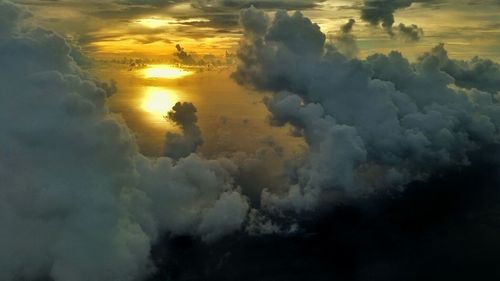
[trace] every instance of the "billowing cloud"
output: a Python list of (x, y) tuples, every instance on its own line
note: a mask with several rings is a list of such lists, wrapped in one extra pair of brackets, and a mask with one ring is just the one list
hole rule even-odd
[(197, 125), (196, 107), (190, 103), (178, 103), (174, 106), (172, 111), (168, 113), (167, 118), (179, 126), (182, 131), (182, 135), (173, 133), (167, 133), (165, 147), (164, 155), (171, 158), (176, 159), (187, 157), (192, 153), (196, 152), (197, 147), (203, 144), (203, 140), (200, 128)]
[(423, 60), (429, 57), (434, 57), (437, 61), (441, 70), (452, 76), (458, 86), (469, 89), (476, 89), (494, 94), (500, 92), (500, 65), (492, 60), (475, 57), (468, 61), (450, 59), (444, 46), (444, 44), (439, 44), (428, 53), (422, 56), (419, 60)]
[(238, 53), (241, 62), (233, 76), (237, 82), (262, 90), (275, 91), (273, 97), (266, 100), (266, 104), (272, 115), (272, 124), (277, 125), (291, 124), (295, 127), (296, 135), (302, 135), (309, 147), (306, 157), (297, 165), (294, 175), (290, 177), (290, 190), (282, 196), (267, 192), (263, 194), (264, 202), (270, 206), (280, 206), (284, 208), (311, 209), (320, 202), (374, 192), (379, 187), (400, 186), (412, 180), (424, 178), (443, 167), (467, 165), (469, 161), (468, 154), (478, 148), (490, 144), (498, 143), (499, 109), (496, 93), (498, 85), (488, 92), (475, 89), (469, 90), (461, 87), (460, 78), (455, 80), (439, 63), (439, 57), (430, 53), (413, 65), (397, 51), (386, 56), (378, 54), (370, 57), (365, 61), (348, 59), (333, 49), (327, 48), (323, 34), (317, 26), (298, 12), (291, 15), (279, 11), (264, 30), (259, 24), (258, 33), (246, 18), (266, 17), (261, 11), (251, 8), (241, 14), (245, 36)]
[[(0, 139), (0, 280), (44, 280), (48, 278), (55, 281), (106, 280), (139, 280), (154, 271), (149, 258), (151, 245), (162, 235), (198, 235), (209, 242), (240, 227), (249, 209), (247, 199), (234, 187), (231, 175), (235, 169), (229, 160), (206, 160), (194, 155), (175, 161), (166, 157), (150, 160), (139, 153), (134, 138), (119, 116), (110, 114), (106, 105), (106, 96), (115, 90), (112, 84), (105, 88), (82, 70), (71, 55), (71, 46), (56, 33), (40, 28), (20, 28), (23, 10), (7, 1), (0, 0), (0, 9), (2, 33), (0, 37), (0, 122), (2, 126)], [(184, 127), (193, 123), (191, 106), (182, 105), (174, 109), (173, 119)]]
[[(394, 13), (399, 9), (410, 7), (413, 3), (426, 2), (432, 2), (432, 0), (364, 0), (361, 10), (361, 18), (365, 21), (375, 26), (381, 25), (388, 34), (395, 36), (396, 34), (393, 29), (394, 22), (395, 24)], [(422, 29), (414, 25), (407, 26), (403, 24), (397, 25), (397, 35), (404, 40), (409, 41), (418, 41), (423, 33)]]

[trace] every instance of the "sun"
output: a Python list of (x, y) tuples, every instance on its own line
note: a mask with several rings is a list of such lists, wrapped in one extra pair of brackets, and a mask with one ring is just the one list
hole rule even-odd
[(178, 79), (192, 74), (192, 72), (185, 70), (181, 68), (169, 65), (152, 65), (145, 69), (144, 69), (143, 73), (146, 78), (153, 78), (174, 79)]
[(148, 87), (145, 92), (142, 104), (142, 109), (147, 112), (159, 117), (163, 118), (172, 108), (178, 100), (177, 94), (173, 91), (165, 88), (159, 87)]

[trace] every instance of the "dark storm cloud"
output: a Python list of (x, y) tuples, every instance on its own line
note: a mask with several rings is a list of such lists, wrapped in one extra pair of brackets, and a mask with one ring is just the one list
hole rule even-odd
[[(381, 25), (389, 35), (394, 36), (393, 26), (395, 22), (394, 14), (397, 10), (410, 7), (414, 3), (427, 3), (438, 2), (433, 0), (364, 0), (364, 4), (361, 9), (361, 18), (365, 21), (375, 26)], [(415, 25), (405, 26), (404, 24), (400, 24), (396, 29), (404, 40), (409, 41), (418, 41), (423, 33), (422, 30)]]
[(173, 133), (167, 133), (164, 154), (166, 156), (177, 160), (186, 157), (195, 152), (199, 146), (203, 144), (203, 140), (201, 131), (197, 124), (196, 107), (190, 103), (177, 103), (173, 108), (173, 110), (165, 117), (180, 127), (182, 131), (182, 135)]
[[(397, 51), (387, 55), (375, 55), (364, 61), (347, 58), (325, 44), (325, 37), (318, 27), (299, 12), (289, 15), (285, 12), (278, 12), (273, 19), (267, 19), (263, 12), (253, 7), (241, 13), (245, 37), (238, 52), (240, 63), (233, 76), (239, 83), (263, 90), (270, 90), (276, 93), (264, 101), (272, 114), (272, 125), (292, 124), (296, 129), (296, 135), (302, 135), (309, 147), (305, 161), (298, 164), (290, 179), (290, 187), (287, 194), (279, 195), (264, 191), (263, 200), (272, 208), (312, 209), (318, 202), (370, 193), (377, 189), (401, 186), (415, 179), (426, 177), (442, 167), (466, 165), (470, 162), (467, 154), (479, 147), (499, 141), (500, 112), (496, 92), (498, 85), (485, 91), (461, 88), (463, 78), (454, 79), (440, 64), (438, 55), (429, 53), (413, 65)], [(492, 71), (490, 78), (496, 76), (494, 64), (486, 70)], [(455, 84), (457, 88), (450, 88), (449, 84)], [(473, 65), (472, 60), (463, 65)], [(267, 29), (261, 25), (268, 22)]]
[[(97, 81), (80, 67), (70, 44), (57, 34), (39, 27), (21, 28), (24, 10), (7, 1), (0, 0), (1, 29), (0, 40), (0, 123), (2, 127), (0, 134), (0, 257), (0, 280), (42, 280), (69, 281), (140, 280), (154, 271), (149, 258), (151, 246), (162, 235), (199, 235), (204, 241), (212, 241), (241, 227), (249, 211), (249, 203), (233, 184), (234, 163), (226, 159), (206, 160), (194, 154), (175, 161), (167, 157), (148, 159), (138, 152), (134, 137), (120, 118), (109, 113), (106, 97), (116, 91), (116, 84)], [(193, 126), (192, 107), (184, 105), (176, 108), (172, 118), (182, 126)]]
[(396, 10), (409, 7), (415, 1), (411, 0), (364, 0), (364, 5), (361, 10), (361, 18), (366, 21), (373, 25), (377, 25), (381, 24), (385, 29), (391, 29), (394, 23), (394, 14)]

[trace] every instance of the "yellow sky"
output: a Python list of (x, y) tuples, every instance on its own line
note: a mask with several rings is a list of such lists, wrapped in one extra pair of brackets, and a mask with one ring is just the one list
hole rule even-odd
[[(238, 9), (214, 8), (215, 3), (201, 8), (195, 6), (196, 1), (167, 1), (162, 5), (126, 5), (121, 2), (108, 0), (102, 1), (81, 1), (73, 0), (51, 1), (18, 1), (25, 4), (33, 13), (33, 19), (45, 26), (55, 29), (78, 42), (92, 56), (97, 58), (126, 56), (141, 57), (170, 57), (175, 51), (175, 44), (181, 44), (188, 53), (201, 56), (208, 54), (223, 56), (226, 51), (234, 51), (240, 37), (240, 30), (237, 25)], [(451, 56), (459, 58), (469, 58), (476, 55), (500, 61), (500, 6), (497, 2), (489, 0), (479, 1), (481, 5), (472, 5), (473, 1), (461, 0), (429, 0), (423, 4), (415, 3), (408, 8), (400, 9), (395, 12), (395, 23), (415, 24), (424, 30), (424, 35), (419, 42), (404, 42), (390, 37), (380, 28), (376, 28), (361, 20), (360, 13), (361, 0), (329, 0), (325, 1), (295, 0), (287, 3), (316, 3), (310, 7), (298, 6), (304, 14), (320, 25), (324, 33), (334, 35), (342, 24), (351, 18), (357, 20), (353, 33), (357, 37), (361, 57), (377, 52), (386, 52), (397, 49), (412, 58), (441, 42), (445, 43)], [(259, 0), (265, 2), (274, 3), (273, 0)], [(267, 12), (271, 13), (276, 9), (270, 8)], [(150, 1), (158, 4), (163, 1)]]

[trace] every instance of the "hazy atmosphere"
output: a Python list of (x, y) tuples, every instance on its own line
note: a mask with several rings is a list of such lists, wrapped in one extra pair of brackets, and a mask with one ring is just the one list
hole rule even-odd
[(256, 281), (382, 280), (500, 280), (500, 1), (493, 0), (0, 0), (0, 281), (102, 281), (243, 280)]

